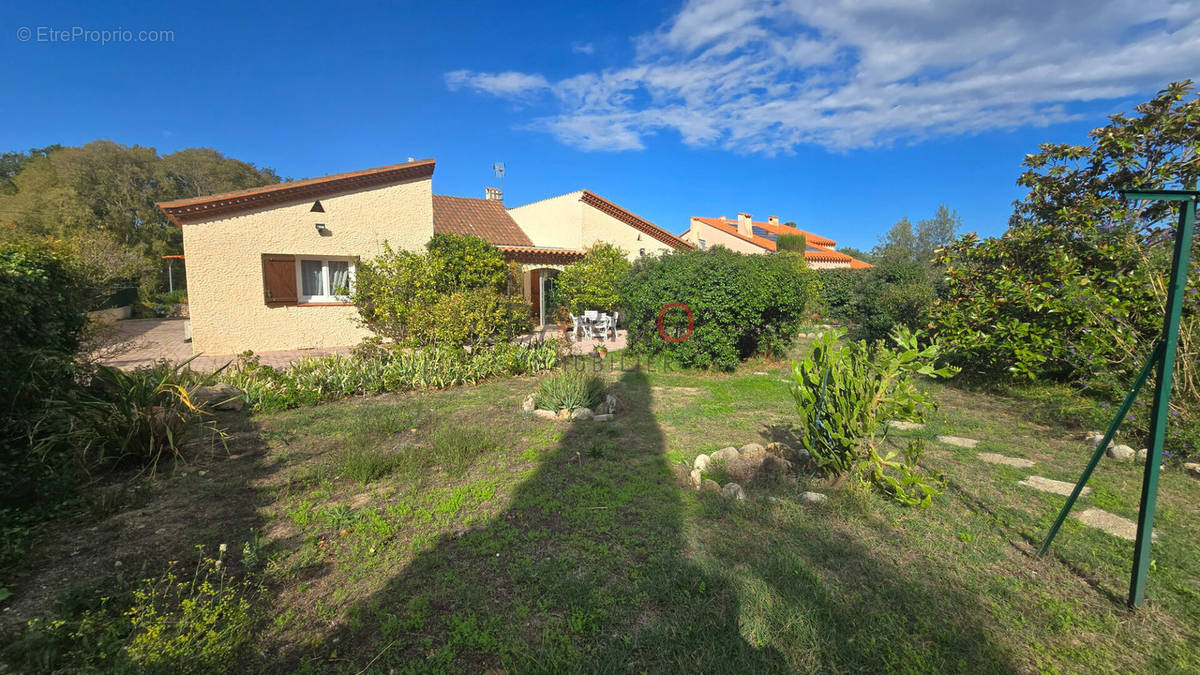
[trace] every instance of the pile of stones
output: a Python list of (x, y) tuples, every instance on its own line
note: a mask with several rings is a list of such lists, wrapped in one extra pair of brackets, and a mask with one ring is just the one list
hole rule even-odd
[(599, 422), (607, 422), (612, 420), (619, 406), (618, 399), (612, 394), (606, 395), (605, 401), (595, 410), (586, 407), (571, 409), (564, 408), (556, 411), (552, 410), (536, 408), (535, 395), (531, 394), (524, 399), (521, 409), (523, 413), (531, 413), (543, 419), (568, 421), (573, 420), (591, 420)]
[[(679, 483), (704, 492), (718, 493), (727, 498), (741, 501), (746, 499), (744, 485), (757, 481), (766, 481), (784, 478), (799, 467), (811, 465), (811, 457), (805, 449), (793, 450), (779, 443), (770, 443), (765, 446), (757, 443), (748, 443), (739, 448), (731, 446), (723, 448), (709, 455), (699, 454), (690, 467), (680, 463), (673, 468)], [(729, 480), (724, 486), (709, 478), (704, 478), (704, 473), (716, 463), (722, 463)], [(806, 492), (800, 496), (803, 501), (811, 503), (823, 502), (827, 497), (819, 493)]]

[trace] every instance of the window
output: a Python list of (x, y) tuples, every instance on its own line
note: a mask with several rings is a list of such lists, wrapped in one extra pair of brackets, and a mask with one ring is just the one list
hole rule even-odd
[(639, 251), (639, 256), (644, 256), (645, 254), (645, 248), (640, 248)]
[(316, 258), (301, 258), (297, 267), (299, 294), (300, 303), (348, 302), (348, 296), (352, 292), (354, 280), (354, 265), (352, 260), (343, 258), (320, 259)]
[(707, 245), (705, 240), (704, 239), (700, 239), (698, 240), (699, 248), (702, 252), (703, 251), (707, 249)]

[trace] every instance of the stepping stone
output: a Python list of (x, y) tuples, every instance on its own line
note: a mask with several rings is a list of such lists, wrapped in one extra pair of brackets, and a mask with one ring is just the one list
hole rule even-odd
[(1034, 461), (1028, 459), (1022, 458), (1011, 457), (995, 453), (985, 452), (981, 452), (976, 456), (981, 460), (989, 463), (998, 464), (1020, 468), (1030, 468), (1035, 465)]
[(912, 422), (892, 420), (888, 422), (888, 426), (893, 429), (902, 431), (919, 430), (926, 428), (924, 424)]
[[(1051, 479), (1034, 475), (1036, 476), (1030, 476), (1019, 482), (1018, 484), (1041, 491), (1066, 496), (1070, 496), (1075, 484)], [(1081, 492), (1081, 496), (1085, 496), (1091, 493), (1091, 488), (1085, 486)]]
[[(1102, 530), (1114, 536), (1131, 541), (1136, 541), (1136, 523), (1130, 520), (1097, 508), (1089, 508), (1083, 511), (1071, 514), (1075, 519), (1085, 524)], [(1157, 532), (1152, 535), (1152, 540), (1157, 540)]]
[(960, 437), (939, 435), (935, 438), (941, 442), (946, 444), (964, 448), (973, 449), (979, 444), (978, 440)]

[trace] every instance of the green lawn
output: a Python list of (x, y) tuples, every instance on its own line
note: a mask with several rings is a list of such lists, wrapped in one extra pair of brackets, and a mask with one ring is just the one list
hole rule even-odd
[[(737, 503), (677, 486), (670, 465), (725, 446), (783, 438), (792, 413), (782, 366), (752, 362), (733, 375), (629, 371), (608, 375), (623, 406), (613, 423), (544, 421), (517, 411), (537, 380), (524, 378), (447, 391), (371, 398), (234, 421), (230, 452), (158, 480), (152, 488), (108, 499), (103, 518), (63, 521), (41, 533), (27, 571), (12, 584), (8, 622), (46, 612), (54, 596), (113, 595), (136, 574), (158, 574), (167, 560), (195, 560), (195, 545), (229, 544), (231, 569), (240, 575), (242, 543), (261, 533), (265, 597), (256, 603), (260, 625), (244, 658), (248, 670), (421, 671), (861, 671), (1058, 672), (1200, 670), (1200, 483), (1171, 468), (1163, 475), (1148, 604), (1134, 613), (1124, 607), (1132, 544), (1068, 520), (1047, 559), (1031, 557), (1064, 499), (1017, 486), (1030, 473), (1073, 482), (1088, 457), (1079, 429), (1042, 426), (1036, 403), (931, 384), (942, 404), (923, 435), (945, 433), (982, 439), (979, 449), (1034, 459), (1033, 470), (985, 465), (972, 451), (932, 443), (922, 464), (945, 474), (949, 487), (926, 511), (897, 507), (877, 497), (797, 482), (747, 486), (748, 501)], [(1141, 467), (1105, 461), (1093, 479), (1094, 493), (1079, 503), (1135, 519)], [(812, 507), (797, 498), (808, 487), (830, 493), (829, 503)]]

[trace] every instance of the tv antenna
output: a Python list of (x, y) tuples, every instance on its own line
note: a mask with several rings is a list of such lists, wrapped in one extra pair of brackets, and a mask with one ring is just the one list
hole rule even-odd
[(500, 179), (500, 188), (502, 195), (504, 190), (505, 165), (503, 162), (495, 162), (492, 167), (494, 175)]

